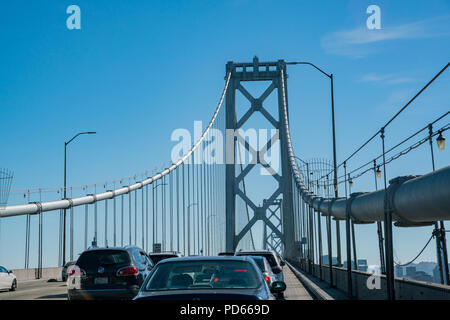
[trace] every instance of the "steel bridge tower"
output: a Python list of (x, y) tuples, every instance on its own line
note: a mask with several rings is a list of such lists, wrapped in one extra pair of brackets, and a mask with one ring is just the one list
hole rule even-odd
[[(283, 253), (286, 258), (297, 258), (294, 242), (294, 219), (293, 204), (292, 175), (288, 157), (288, 149), (283, 112), (283, 98), (281, 69), (286, 75), (286, 65), (282, 59), (275, 62), (260, 62), (255, 55), (252, 63), (240, 63), (228, 62), (226, 66), (226, 74), (231, 73), (229, 86), (226, 96), (226, 191), (226, 251), (235, 251), (239, 242), (258, 220), (262, 220), (265, 228), (269, 228), (276, 238), (280, 240)], [(240, 189), (239, 184), (256, 164), (260, 164), (269, 171), (277, 182), (277, 187), (269, 198), (264, 200), (262, 206), (258, 206)], [(259, 112), (270, 122), (277, 132), (261, 150), (254, 150), (245, 140), (238, 131), (255, 112)], [(236, 235), (236, 196), (241, 198), (252, 210), (254, 215), (242, 230)], [(281, 175), (273, 170), (264, 160), (264, 155), (278, 139), (280, 143), (281, 163)], [(241, 172), (236, 176), (235, 164), (237, 144), (242, 142), (247, 152), (251, 153), (256, 161), (247, 164)], [(240, 84), (247, 81), (270, 81), (270, 84), (260, 97), (254, 97)], [(276, 88), (278, 100), (278, 121), (263, 107), (263, 102)], [(251, 104), (249, 110), (238, 120), (236, 113), (236, 90), (240, 91)], [(270, 207), (277, 204), (281, 204), (280, 224), (274, 225), (266, 214)], [(287, 82), (285, 77), (284, 87), (287, 88)]]

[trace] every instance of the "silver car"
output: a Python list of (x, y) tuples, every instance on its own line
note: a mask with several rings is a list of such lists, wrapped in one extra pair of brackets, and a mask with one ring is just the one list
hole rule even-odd
[(276, 281), (282, 281), (284, 280), (283, 273), (283, 269), (281, 264), (277, 257), (277, 255), (274, 251), (268, 250), (262, 250), (248, 251), (240, 250), (242, 251), (238, 251), (234, 254), (237, 256), (264, 256), (267, 260), (272, 268), (272, 272), (274, 273), (276, 277)]

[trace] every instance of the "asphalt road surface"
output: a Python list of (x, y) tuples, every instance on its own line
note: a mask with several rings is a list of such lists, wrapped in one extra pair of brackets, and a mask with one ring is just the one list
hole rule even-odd
[(18, 286), (17, 290), (12, 292), (6, 291), (0, 291), (0, 300), (67, 300), (67, 290), (66, 283), (61, 281), (55, 282), (48, 282), (45, 280), (34, 280), (32, 281), (22, 282), (18, 282)]
[[(66, 283), (61, 281), (55, 282), (48, 282), (45, 280), (32, 280), (34, 281), (20, 282), (19, 281), (17, 290), (12, 292), (6, 291), (0, 291), (0, 300), (67, 300), (67, 290)], [(312, 300), (312, 298), (292, 272), (287, 266), (283, 269), (284, 275), (284, 280), (287, 284), (287, 288), (284, 295), (286, 300)]]

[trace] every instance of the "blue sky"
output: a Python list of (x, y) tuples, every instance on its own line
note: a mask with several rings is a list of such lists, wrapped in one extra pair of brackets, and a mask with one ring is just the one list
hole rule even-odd
[[(338, 161), (342, 160), (378, 129), (449, 61), (450, 43), (450, 5), (448, 1), (237, 1), (77, 1), (16, 1), (0, 3), (2, 55), (0, 60), (1, 166), (15, 171), (10, 204), (24, 203), (23, 192), (16, 189), (60, 187), (63, 183), (63, 142), (79, 131), (96, 130), (98, 135), (80, 137), (70, 148), (68, 185), (83, 185), (112, 180), (159, 167), (170, 160), (170, 151), (174, 144), (169, 138), (175, 128), (193, 129), (193, 120), (208, 121), (215, 107), (224, 84), (225, 65), (227, 61), (249, 61), (257, 54), (261, 60), (311, 61), (335, 75), (335, 91)], [(288, 69), (288, 89), (292, 134), (296, 154), (303, 158), (332, 158), (328, 79), (308, 66), (293, 66)], [(387, 131), (387, 145), (391, 146), (449, 109), (448, 96), (450, 77), (447, 72), (401, 115)], [(0, 262), (12, 268), (23, 266), (25, 217), (1, 219)], [(430, 235), (431, 228), (395, 229), (395, 248), (399, 260), (406, 261), (419, 251)], [(424, 145), (388, 167), (388, 178), (408, 174), (422, 174), (431, 171), (428, 147)], [(357, 226), (358, 255), (373, 264), (378, 264), (375, 226)], [(44, 265), (56, 265), (57, 247), (54, 235), (57, 227), (57, 214), (49, 214), (46, 220)], [(381, 30), (366, 30), (366, 7), (376, 3), (381, 9)], [(68, 30), (66, 8), (75, 3), (81, 8), (81, 30)], [(382, 149), (377, 138), (350, 166), (372, 159)], [(367, 176), (355, 181), (354, 191), (373, 191), (373, 177)], [(436, 153), (436, 167), (449, 165), (450, 155), (448, 149)], [(256, 196), (270, 192), (271, 185), (255, 183), (249, 194)], [(423, 260), (435, 260), (434, 246), (430, 246), (422, 255)], [(36, 260), (36, 240), (31, 247), (32, 265)], [(260, 118), (248, 125), (268, 127)], [(32, 239), (36, 239), (36, 217), (33, 217)], [(53, 192), (43, 195), (42, 199), (54, 199), (57, 195)], [(39, 201), (35, 193), (29, 201)]]

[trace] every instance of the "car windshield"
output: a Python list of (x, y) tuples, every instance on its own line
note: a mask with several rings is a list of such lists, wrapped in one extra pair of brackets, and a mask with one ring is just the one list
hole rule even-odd
[(126, 251), (122, 250), (97, 250), (93, 251), (87, 251), (81, 254), (76, 264), (81, 267), (95, 267), (108, 265), (119, 264), (123, 264), (130, 263), (130, 256)]
[(224, 289), (257, 289), (260, 285), (255, 268), (248, 261), (236, 261), (208, 260), (200, 261), (197, 260), (193, 261), (176, 261), (163, 263), (155, 267), (143, 291), (187, 290)]
[(177, 257), (177, 255), (173, 254), (160, 254), (156, 255), (150, 255), (150, 257), (154, 264), (158, 263), (160, 261), (165, 259)]
[(276, 266), (278, 266), (278, 262), (272, 253), (241, 253), (240, 256), (261, 256), (265, 257), (268, 261), (270, 265), (272, 268)]

